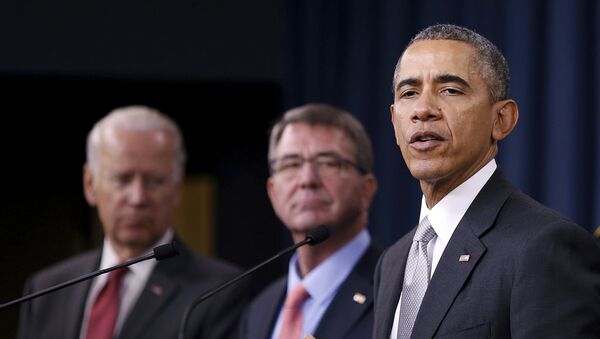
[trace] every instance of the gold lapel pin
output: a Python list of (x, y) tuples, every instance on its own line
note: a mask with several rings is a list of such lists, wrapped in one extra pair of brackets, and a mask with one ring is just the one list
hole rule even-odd
[(468, 262), (470, 258), (470, 255), (468, 254), (464, 254), (459, 257), (459, 262)]
[(358, 292), (353, 295), (353, 301), (355, 301), (357, 303), (361, 304), (361, 305), (365, 303), (367, 298), (364, 294)]

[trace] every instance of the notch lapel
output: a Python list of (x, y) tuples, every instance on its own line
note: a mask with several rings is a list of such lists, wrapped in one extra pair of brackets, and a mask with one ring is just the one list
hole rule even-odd
[[(485, 253), (486, 249), (479, 237), (492, 227), (497, 215), (508, 197), (514, 189), (497, 169), (477, 196), (458, 225), (443, 253), (423, 300), (414, 326), (412, 338), (432, 338), (436, 332), (455, 299), (468, 279), (471, 273)], [(466, 254), (470, 256), (468, 261), (459, 261), (459, 257)]]
[[(447, 246), (441, 259), (431, 280), (422, 303), (413, 329), (412, 338), (432, 338), (448, 310), (472, 271), (486, 250), (477, 237), (469, 233), (465, 227), (460, 228), (462, 229), (457, 228), (450, 242)], [(466, 253), (470, 253), (470, 258), (468, 262), (459, 262), (459, 257)]]
[(274, 328), (281, 307), (285, 298), (287, 289), (287, 278), (284, 277), (278, 280), (274, 286), (270, 290), (269, 295), (264, 300), (268, 302), (263, 302), (259, 307), (261, 312), (258, 314), (249, 315), (249, 319), (255, 323), (251, 326), (256, 329), (256, 333), (249, 333), (256, 338), (270, 338)]
[(356, 266), (340, 287), (324, 315), (320, 321), (315, 333), (316, 338), (341, 338), (345, 337), (359, 319), (373, 307), (374, 298), (373, 291), (373, 278), (374, 268), (381, 251), (371, 245), (364, 254)]
[(176, 264), (177, 261), (172, 261), (168, 264), (177, 266), (177, 268), (171, 268), (167, 271), (163, 262), (157, 263), (135, 305), (125, 321), (119, 335), (119, 338), (142, 338), (144, 330), (156, 319), (161, 319), (156, 314), (160, 312), (163, 305), (174, 298), (180, 287), (176, 280), (172, 278), (172, 274), (171, 269), (178, 270), (182, 263)]
[(383, 254), (379, 263), (379, 272), (375, 272), (378, 280), (375, 285), (377, 290), (376, 293), (375, 309), (374, 332), (373, 338), (389, 338), (393, 323), (395, 312), (400, 296), (403, 285), (406, 262), (408, 255), (416, 229), (414, 228)]
[[(72, 338), (76, 339), (80, 337), (81, 328), (83, 319), (83, 315), (85, 310), (85, 306), (93, 279), (89, 279), (81, 283), (68, 287), (70, 290), (68, 298), (72, 300), (72, 302), (66, 301), (64, 304), (64, 312), (58, 312), (59, 316), (61, 313), (66, 324), (70, 324), (65, 330), (65, 338)], [(85, 260), (85, 264), (81, 266), (81, 271), (77, 274), (79, 275), (88, 273), (98, 269), (101, 254), (100, 250), (94, 252), (90, 258)]]

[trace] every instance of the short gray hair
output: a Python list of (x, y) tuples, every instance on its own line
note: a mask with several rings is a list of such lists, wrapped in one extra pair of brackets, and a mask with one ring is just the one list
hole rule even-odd
[(186, 157), (184, 142), (182, 134), (177, 124), (170, 118), (154, 108), (138, 105), (116, 108), (96, 123), (88, 135), (86, 148), (87, 164), (92, 174), (98, 174), (100, 148), (102, 147), (102, 139), (104, 132), (108, 127), (112, 127), (129, 130), (146, 131), (150, 131), (157, 130), (164, 131), (173, 137), (175, 146), (174, 150), (176, 159), (175, 168), (175, 173), (177, 180), (183, 176)]
[[(405, 50), (417, 41), (432, 40), (452, 40), (465, 42), (474, 48), (477, 53), (474, 60), (480, 68), (481, 74), (489, 89), (490, 99), (492, 102), (507, 99), (508, 95), (509, 81), (509, 71), (507, 62), (505, 58), (498, 48), (491, 42), (480, 34), (466, 28), (454, 25), (446, 24), (436, 24), (428, 27), (424, 29), (411, 39)], [(402, 55), (396, 65), (393, 82), (395, 87), (402, 57)]]
[(373, 169), (373, 153), (370, 139), (360, 122), (350, 113), (336, 107), (330, 105), (317, 103), (311, 103), (288, 110), (283, 116), (272, 128), (270, 134), (269, 151), (268, 155), (269, 161), (273, 160), (275, 150), (279, 142), (286, 127), (291, 124), (303, 123), (312, 126), (326, 126), (340, 129), (349, 137), (353, 144), (354, 153), (357, 166), (367, 173), (372, 173)]

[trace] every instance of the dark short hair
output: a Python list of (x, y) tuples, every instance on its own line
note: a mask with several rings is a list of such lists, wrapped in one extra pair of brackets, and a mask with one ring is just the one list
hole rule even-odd
[[(492, 102), (507, 99), (508, 95), (509, 79), (509, 71), (507, 62), (505, 58), (498, 48), (491, 42), (480, 34), (466, 28), (449, 24), (437, 24), (425, 28), (412, 38), (405, 50), (417, 41), (432, 40), (452, 40), (465, 42), (473, 47), (477, 53), (474, 61), (479, 66), (481, 74), (489, 89), (490, 99)], [(394, 78), (393, 82), (395, 86), (402, 56), (398, 60), (394, 73)]]
[(288, 110), (273, 126), (270, 133), (269, 151), (268, 155), (269, 161), (273, 160), (275, 150), (286, 127), (291, 124), (297, 124), (301, 123), (313, 126), (326, 126), (340, 129), (349, 137), (353, 144), (355, 159), (357, 166), (370, 174), (373, 170), (373, 155), (371, 143), (368, 135), (359, 121), (350, 113), (336, 107), (330, 105), (318, 103), (311, 103)]

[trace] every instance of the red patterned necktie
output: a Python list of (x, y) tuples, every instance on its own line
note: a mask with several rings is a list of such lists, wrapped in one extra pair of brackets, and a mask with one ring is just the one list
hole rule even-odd
[(115, 326), (119, 311), (119, 305), (120, 301), (119, 294), (122, 280), (129, 268), (119, 268), (109, 273), (108, 281), (98, 295), (93, 305), (90, 313), (86, 335), (86, 339), (112, 339)]
[(299, 339), (301, 334), (303, 320), (302, 313), (302, 306), (305, 300), (310, 296), (302, 284), (298, 284), (287, 297), (284, 304), (282, 324), (279, 339)]

